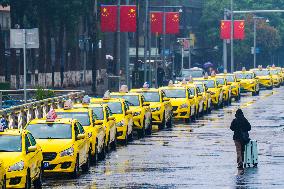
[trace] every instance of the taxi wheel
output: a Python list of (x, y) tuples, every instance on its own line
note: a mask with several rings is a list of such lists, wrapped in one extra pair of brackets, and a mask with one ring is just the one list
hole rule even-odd
[(41, 189), (42, 187), (42, 179), (43, 171), (41, 167), (40, 170), (39, 177), (35, 180), (33, 184), (35, 189)]
[(150, 118), (150, 122), (148, 128), (146, 129), (146, 133), (147, 135), (151, 135), (152, 133), (152, 118)]
[(30, 171), (29, 170), (27, 171), (26, 182), (25, 187), (26, 189), (30, 189), (31, 187), (31, 182)]
[(85, 173), (89, 171), (90, 167), (90, 160), (91, 152), (88, 152), (86, 163), (82, 165), (82, 171)]
[(110, 141), (110, 133), (108, 134), (109, 138), (107, 142), (106, 148), (106, 152), (109, 153), (111, 149), (110, 144), (111, 146)]
[(71, 174), (71, 176), (74, 180), (75, 179), (79, 176), (79, 168), (80, 170), (79, 163), (79, 157), (77, 156), (74, 170), (73, 171)]
[(163, 130), (165, 127), (166, 125), (165, 114), (164, 112), (163, 119), (162, 123), (158, 125), (159, 130)]
[(95, 150), (95, 154), (91, 156), (91, 163), (94, 165), (96, 165), (98, 160), (98, 155), (97, 144), (96, 142)]
[(126, 133), (125, 139), (123, 141), (123, 145), (126, 146), (128, 145), (128, 130)]
[(6, 176), (4, 176), (3, 184), (2, 189), (6, 189)]
[(272, 90), (273, 88), (273, 86), (271, 86), (266, 88), (269, 90)]
[(170, 116), (170, 118), (167, 122), (166, 124), (167, 128), (171, 128), (172, 126), (172, 116)]
[(111, 143), (111, 148), (112, 150), (116, 150), (117, 145), (117, 141), (116, 134), (115, 135), (114, 141)]
[[(99, 155), (99, 160), (104, 160), (106, 156), (106, 145), (105, 145), (105, 142), (104, 143), (103, 146)], [(104, 140), (105, 141), (105, 140)]]
[[(142, 128), (143, 129), (141, 129), (137, 131), (138, 137), (139, 138), (144, 138), (145, 136), (145, 122), (144, 120), (144, 124)], [(145, 118), (144, 119), (145, 121)]]

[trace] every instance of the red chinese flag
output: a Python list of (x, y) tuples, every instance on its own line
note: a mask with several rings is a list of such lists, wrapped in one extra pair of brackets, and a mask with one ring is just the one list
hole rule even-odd
[(166, 15), (166, 34), (178, 34), (179, 32), (179, 12), (167, 12)]
[(131, 6), (126, 5), (128, 6), (121, 6), (120, 13), (120, 31), (123, 32), (136, 32), (136, 18), (137, 14), (136, 10), (136, 6), (130, 5)]
[(151, 32), (157, 34), (162, 34), (163, 32), (163, 12), (152, 12), (150, 13), (151, 25)]
[(101, 8), (101, 31), (104, 32), (116, 32), (117, 30), (117, 14), (118, 10), (117, 6), (111, 5), (102, 5)]
[(243, 20), (235, 20), (234, 23), (234, 39), (238, 39), (243, 40), (245, 37), (245, 21)]
[(231, 33), (231, 21), (229, 20), (223, 20), (221, 21), (220, 32), (220, 38), (223, 39), (230, 39)]

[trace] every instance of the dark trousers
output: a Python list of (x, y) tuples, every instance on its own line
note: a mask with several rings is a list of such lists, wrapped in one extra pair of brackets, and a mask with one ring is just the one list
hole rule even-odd
[(244, 146), (246, 145), (243, 145), (240, 141), (234, 140), (236, 148), (237, 158), (237, 163), (239, 168), (242, 168), (243, 167), (244, 155), (244, 148), (245, 150)]

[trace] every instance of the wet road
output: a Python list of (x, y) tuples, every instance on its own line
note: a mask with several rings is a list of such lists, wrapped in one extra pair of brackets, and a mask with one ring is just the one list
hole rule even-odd
[[(106, 160), (101, 162), (96, 166), (91, 168), (89, 174), (81, 175), (79, 179), (73, 180), (62, 178), (49, 178), (45, 180), (44, 188), (155, 188), (257, 188), (284, 188), (284, 136), (284, 88), (279, 88), (272, 91), (262, 91), (259, 97), (255, 97), (245, 94), (239, 103), (234, 103), (229, 107), (214, 111), (209, 115), (202, 118), (195, 123), (187, 125), (180, 123), (176, 123), (172, 129), (156, 132), (151, 136), (144, 139), (134, 141), (126, 147), (119, 147), (117, 151), (113, 152), (107, 156)], [(239, 107), (243, 108), (245, 115), (252, 124), (251, 138), (258, 141), (259, 149), (259, 168), (247, 168), (243, 176), (237, 176), (235, 149), (232, 139), (232, 133), (229, 129), (230, 123), (234, 116), (235, 111)]]

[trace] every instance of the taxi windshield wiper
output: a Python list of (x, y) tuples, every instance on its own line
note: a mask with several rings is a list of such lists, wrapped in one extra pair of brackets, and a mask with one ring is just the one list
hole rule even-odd
[(0, 152), (12, 152), (14, 151), (6, 150), (0, 150)]

